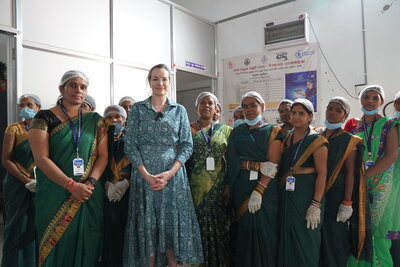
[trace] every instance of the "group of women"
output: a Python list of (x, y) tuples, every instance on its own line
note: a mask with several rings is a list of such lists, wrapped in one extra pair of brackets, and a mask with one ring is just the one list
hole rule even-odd
[[(266, 122), (261, 115), (265, 109), (264, 99), (256, 92), (248, 92), (242, 96), (240, 106), (234, 113), (236, 121), (234, 128), (218, 122), (221, 107), (216, 96), (208, 92), (201, 93), (194, 103), (198, 118), (190, 124), (185, 108), (166, 97), (171, 84), (168, 66), (160, 64), (150, 69), (147, 79), (153, 94), (145, 100), (135, 103), (132, 98), (121, 99), (120, 104), (107, 107), (102, 117), (84, 106), (96, 106), (87, 101), (89, 79), (81, 71), (69, 71), (64, 74), (59, 85), (60, 97), (57, 105), (49, 110), (40, 110), (40, 98), (31, 94), (20, 97), (22, 123), (10, 124), (6, 131), (3, 152), (3, 164), (8, 172), (4, 179), (6, 218), (2, 266), (134, 266), (175, 266), (179, 263), (210, 266), (392, 266), (391, 240), (400, 239), (400, 219), (395, 216), (400, 207), (398, 199), (400, 192), (397, 157), (398, 151), (398, 119), (383, 117), (377, 113), (384, 100), (383, 88), (371, 85), (361, 92), (360, 101), (364, 115), (360, 120), (352, 120), (351, 134), (340, 127), (350, 115), (350, 103), (342, 97), (330, 98), (326, 111), (325, 128), (313, 128), (314, 106), (307, 99), (285, 100), (277, 107), (284, 123), (282, 127)], [(400, 108), (400, 93), (395, 103)]]

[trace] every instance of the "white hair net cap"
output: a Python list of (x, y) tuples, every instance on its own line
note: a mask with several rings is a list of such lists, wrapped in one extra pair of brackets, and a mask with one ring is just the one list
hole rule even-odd
[(106, 117), (110, 114), (115, 113), (119, 114), (125, 118), (127, 117), (127, 114), (124, 108), (119, 105), (109, 105), (105, 110), (103, 116)]
[(288, 104), (292, 105), (293, 103), (293, 101), (289, 99), (284, 99), (281, 101), (280, 102), (278, 105), (278, 109), (280, 105), (283, 104)]
[(385, 97), (384, 91), (382, 87), (379, 85), (370, 85), (366, 87), (365, 87), (361, 92), (359, 96), (360, 101), (361, 99), (365, 93), (372, 90), (372, 91), (376, 91), (381, 97), (382, 101), (384, 101)]
[(243, 100), (248, 97), (252, 97), (254, 98), (261, 104), (265, 103), (264, 99), (262, 97), (258, 92), (254, 91), (250, 91), (246, 93), (241, 97), (241, 105), (243, 104)]
[(89, 78), (82, 72), (78, 70), (69, 70), (71, 71), (67, 71), (62, 77), (59, 85), (62, 86), (69, 80), (73, 78), (83, 78), (81, 79), (85, 80), (86, 84), (89, 85)]
[(86, 103), (93, 109), (97, 108), (96, 107), (96, 103), (94, 98), (88, 95), (87, 95), (84, 101)]
[(335, 96), (329, 100), (328, 105), (331, 103), (337, 103), (342, 106), (347, 116), (349, 114), (351, 110), (351, 106), (349, 101), (343, 97), (339, 96)]
[(201, 93), (200, 93), (197, 97), (195, 101), (195, 107), (197, 107), (199, 103), (204, 97), (209, 96), (213, 99), (216, 106), (219, 105), (219, 102), (216, 96), (210, 92), (203, 92)]
[(233, 114), (237, 111), (243, 111), (243, 108), (240, 106), (238, 106), (234, 108), (232, 112), (233, 112)]
[(131, 102), (136, 103), (136, 101), (130, 96), (124, 96), (126, 97), (122, 97), (119, 101), (118, 104), (121, 105), (122, 105), (123, 102), (128, 101), (133, 101)]
[(396, 94), (394, 100), (395, 101), (400, 98), (400, 91), (397, 93)]
[(303, 98), (299, 98), (295, 100), (294, 99), (292, 106), (292, 107), (296, 104), (300, 104), (310, 112), (313, 114), (314, 114), (314, 107), (312, 103), (312, 102), (307, 99)]
[(34, 94), (28, 93), (29, 94), (24, 94), (19, 97), (19, 102), (17, 103), (20, 103), (22, 99), (29, 98), (33, 100), (37, 105), (41, 105), (41, 100), (38, 96)]

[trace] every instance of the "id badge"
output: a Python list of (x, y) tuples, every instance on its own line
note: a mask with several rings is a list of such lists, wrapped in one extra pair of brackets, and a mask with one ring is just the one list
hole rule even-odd
[(365, 162), (365, 168), (366, 170), (370, 168), (370, 167), (374, 165), (374, 161), (369, 160)]
[(73, 161), (73, 172), (74, 176), (79, 176), (83, 175), (84, 171), (84, 160), (80, 158), (75, 158)]
[(258, 178), (258, 172), (256, 171), (252, 171), (251, 169), (250, 173), (249, 180), (257, 180)]
[(288, 176), (286, 179), (286, 191), (294, 191), (295, 189), (295, 180), (296, 180), (294, 176)]
[(209, 171), (214, 171), (215, 169), (215, 159), (212, 157), (207, 157), (206, 162), (206, 170)]

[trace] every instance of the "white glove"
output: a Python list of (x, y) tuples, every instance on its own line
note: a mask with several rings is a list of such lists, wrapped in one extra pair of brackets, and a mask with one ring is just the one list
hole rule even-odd
[(273, 179), (275, 176), (277, 172), (277, 164), (270, 162), (261, 162), (260, 167), (260, 172), (265, 176), (267, 176)]
[(27, 189), (32, 192), (36, 192), (36, 181), (34, 178), (33, 180), (25, 184), (26, 189)]
[[(129, 187), (129, 183), (127, 179), (123, 179), (125, 180), (120, 181), (115, 184), (116, 189), (113, 195), (115, 200), (118, 201), (122, 200), (121, 199), (124, 195)], [(118, 198), (116, 194), (116, 193), (118, 193)]]
[(250, 197), (248, 204), (248, 208), (250, 213), (254, 213), (260, 209), (261, 207), (262, 199), (262, 195), (259, 193), (255, 191), (253, 191)]
[(307, 210), (306, 216), (307, 226), (308, 230), (310, 227), (312, 230), (316, 229), (318, 225), (320, 222), (320, 215), (321, 211), (320, 208), (315, 207), (314, 205), (310, 204), (309, 208)]
[(337, 216), (337, 222), (346, 222), (351, 216), (353, 212), (352, 206), (348, 206), (341, 204), (340, 204)]
[(108, 181), (105, 184), (106, 194), (109, 200), (113, 202), (117, 201), (115, 199), (117, 196), (118, 198), (118, 193), (116, 193), (116, 188), (115, 184), (112, 183)]

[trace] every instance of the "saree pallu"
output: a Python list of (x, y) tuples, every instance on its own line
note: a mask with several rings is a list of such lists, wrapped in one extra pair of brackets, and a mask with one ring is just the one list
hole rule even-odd
[[(3, 255), (1, 265), (3, 267), (25, 267), (36, 266), (37, 258), (37, 246), (36, 233), (34, 221), (35, 210), (34, 203), (34, 193), (30, 192), (21, 181), (10, 174), (6, 172), (3, 182), (4, 199), (6, 220), (4, 230)], [(34, 179), (33, 170), (34, 165), (32, 153), (26, 136), (25, 140), (16, 145), (14, 151), (14, 162), (20, 171), (25, 175)]]
[[(51, 180), (39, 169), (37, 169), (36, 220), (39, 242), (39, 266), (55, 266), (60, 267), (65, 266), (84, 267), (97, 266), (101, 252), (104, 196), (104, 190), (101, 183), (97, 184), (89, 200), (81, 204), (72, 202), (68, 191)], [(84, 181), (90, 174), (95, 162), (97, 146), (106, 133), (103, 118), (96, 113), (88, 113), (83, 115), (82, 126), (83, 131), (79, 148), (79, 156), (84, 160), (85, 166), (84, 176), (80, 177), (73, 176), (72, 162), (76, 156), (76, 148), (73, 141), (72, 132), (67, 121), (60, 124), (50, 132), (49, 145), (50, 157), (54, 162), (68, 177), (72, 177), (76, 181)], [(77, 125), (77, 117), (72, 120)]]
[[(355, 257), (359, 257), (365, 243), (365, 248), (370, 250), (371, 242), (371, 234), (369, 230), (366, 234), (366, 203), (365, 180), (360, 180), (361, 175), (362, 159), (360, 156), (363, 152), (362, 139), (343, 131), (329, 140), (327, 182), (325, 196), (325, 204), (324, 223), (321, 230), (321, 242), (320, 267), (343, 267), (347, 266), (348, 257), (352, 252)], [(349, 230), (348, 223), (337, 222), (338, 209), (344, 198), (346, 173), (344, 165), (345, 161), (355, 148), (356, 152), (356, 158), (354, 176), (354, 187), (352, 200), (354, 201), (354, 211), (350, 220), (351, 225)]]
[[(283, 151), (279, 175), (280, 210), (279, 221), (280, 228), (279, 237), (278, 266), (291, 267), (316, 267), (319, 263), (319, 255), (321, 239), (321, 228), (323, 223), (324, 211), (324, 197), (321, 201), (323, 204), (321, 210), (321, 221), (317, 228), (313, 230), (307, 228), (306, 215), (307, 210), (313, 198), (317, 173), (301, 174), (292, 174), (296, 179), (294, 191), (285, 191), (286, 178), (290, 167), (290, 162), (296, 150), (301, 142), (297, 142)], [(293, 167), (293, 173), (306, 162), (307, 167), (313, 167), (312, 154), (315, 150), (326, 144), (327, 140), (323, 137), (317, 134), (312, 134), (305, 138), (298, 152), (297, 160)], [(286, 138), (290, 138), (291, 132)]]
[(276, 266), (276, 262), (278, 246), (278, 214), (279, 204), (278, 202), (277, 179), (271, 180), (262, 197), (262, 202), (261, 207), (257, 212), (253, 213), (248, 212), (248, 203), (250, 196), (257, 184), (257, 180), (249, 180), (250, 171), (240, 169), (242, 160), (256, 161), (261, 162), (268, 161), (268, 147), (271, 142), (276, 139), (281, 140), (280, 127), (270, 124), (264, 126), (258, 129), (249, 130), (245, 123), (233, 129), (228, 142), (228, 182), (231, 188), (231, 195), (234, 209), (236, 210), (235, 237), (235, 266)]
[[(371, 221), (373, 240), (373, 254), (372, 263), (361, 261), (357, 262), (354, 257), (350, 257), (349, 266), (392, 266), (392, 259), (390, 253), (391, 239), (399, 239), (400, 221), (398, 218), (399, 214), (397, 209), (399, 198), (399, 188), (394, 188), (395, 184), (399, 185), (398, 181), (394, 181), (393, 171), (395, 163), (381, 173), (372, 177), (368, 177), (366, 182)], [(371, 159), (375, 162), (384, 156), (387, 135), (394, 126), (398, 125), (398, 121), (387, 117), (383, 117), (375, 122), (371, 139), (371, 149), (372, 154)], [(367, 146), (363, 127), (362, 125), (352, 130), (356, 135), (364, 139), (364, 145)], [(368, 159), (368, 151), (366, 149), (362, 158), (365, 163)], [(372, 124), (370, 122), (367, 126), (367, 131), (369, 132)]]
[[(123, 252), (125, 227), (126, 225), (129, 201), (129, 188), (120, 201), (114, 202), (109, 201), (109, 200), (105, 194), (104, 219), (104, 241), (101, 267), (102, 266), (106, 266), (115, 267), (122, 266)], [(120, 172), (131, 165), (124, 153), (124, 141), (122, 138), (114, 141), (114, 134), (109, 135), (109, 155), (109, 163), (103, 176), (109, 181), (115, 183), (121, 181)]]
[(207, 145), (203, 138), (201, 131), (196, 132), (193, 136), (193, 154), (186, 164), (188, 175), (196, 212), (199, 224), (202, 241), (204, 258), (205, 263), (200, 266), (228, 266), (231, 259), (229, 244), (229, 237), (228, 233), (229, 219), (228, 212), (224, 198), (224, 191), (226, 176), (224, 157), (227, 147), (228, 138), (231, 131), (231, 127), (221, 124), (216, 124), (211, 137), (211, 155), (215, 160), (215, 170), (211, 171), (206, 171), (206, 158), (209, 157)]

